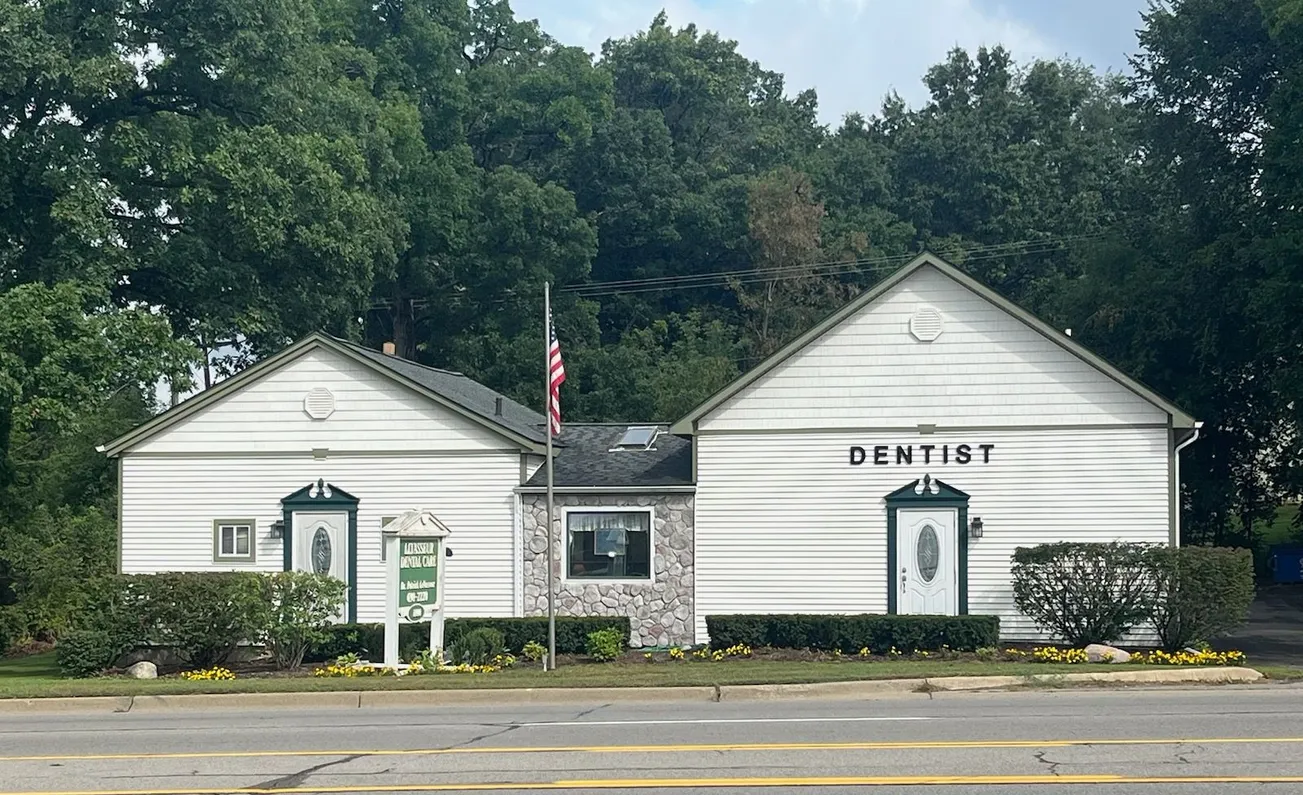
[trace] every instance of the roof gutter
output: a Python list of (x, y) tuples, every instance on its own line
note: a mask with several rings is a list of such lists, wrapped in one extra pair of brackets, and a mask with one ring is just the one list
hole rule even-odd
[(1177, 503), (1174, 515), (1173, 538), (1173, 546), (1180, 546), (1180, 534), (1181, 512), (1180, 497), (1181, 491), (1180, 462), (1180, 455), (1181, 451), (1199, 439), (1201, 429), (1204, 423), (1200, 421), (1196, 421), (1193, 426), (1193, 431), (1189, 437), (1176, 446), (1173, 451), (1174, 465), (1174, 485)]

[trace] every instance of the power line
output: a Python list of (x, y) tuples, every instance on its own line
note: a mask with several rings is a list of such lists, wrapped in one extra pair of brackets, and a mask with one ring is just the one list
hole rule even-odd
[[(844, 275), (894, 270), (917, 255), (907, 254), (805, 264), (761, 271), (753, 269), (602, 282), (562, 287), (556, 291), (588, 298), (689, 288), (706, 288), (820, 276)], [(975, 246), (963, 250), (964, 261), (983, 260), (1008, 256), (1047, 253), (1062, 249), (1069, 243), (1102, 238), (1104, 233), (1089, 234)]]

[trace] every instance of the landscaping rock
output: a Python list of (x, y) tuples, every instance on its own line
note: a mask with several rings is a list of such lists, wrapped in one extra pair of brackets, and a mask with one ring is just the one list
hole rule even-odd
[(1129, 662), (1131, 655), (1126, 651), (1110, 646), (1099, 644), (1090, 644), (1084, 648), (1088, 661), (1092, 663), (1106, 662), (1117, 663), (1125, 663)]
[(141, 661), (132, 665), (126, 669), (126, 673), (130, 676), (137, 679), (156, 679), (158, 676), (157, 667), (154, 663), (147, 661)]

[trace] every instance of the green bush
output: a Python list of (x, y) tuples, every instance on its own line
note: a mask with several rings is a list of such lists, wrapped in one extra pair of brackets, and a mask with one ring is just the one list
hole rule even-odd
[(485, 665), (505, 650), (503, 633), (495, 629), (487, 627), (480, 627), (464, 633), (451, 643), (447, 644), (446, 655), (449, 661), (454, 664)]
[(305, 662), (321, 662), (332, 661), (343, 655), (356, 654), (359, 658), (377, 662), (382, 660), (384, 649), (384, 624), (366, 623), (343, 623), (331, 625), (325, 628), (322, 640), (312, 646), (305, 656)]
[(586, 639), (586, 653), (595, 660), (602, 661), (609, 661), (617, 659), (622, 655), (628, 635), (620, 630), (611, 628), (589, 633)]
[[(462, 634), (481, 627), (490, 627), (502, 633), (507, 649), (522, 649), (526, 643), (533, 641), (546, 647), (548, 640), (548, 618), (542, 617), (494, 618), (463, 618), (449, 619), (445, 626), (445, 635), (448, 643)], [(558, 654), (585, 654), (588, 633), (608, 629), (616, 629), (628, 637), (631, 627), (629, 618), (616, 616), (608, 617), (585, 617), (557, 616), (556, 621), (556, 645)], [(426, 633), (428, 637), (428, 624), (422, 624)]]
[(1055, 543), (1016, 549), (1013, 556), (1012, 574), (1014, 597), (1018, 609), (1041, 628), (1075, 648), (1094, 643), (1114, 643), (1150, 617), (1154, 600), (1146, 557), (1154, 547), (1144, 544), (1114, 542), (1110, 543)]
[(226, 662), (240, 643), (257, 641), (266, 619), (263, 597), (262, 578), (254, 572), (194, 572), (138, 575), (131, 578), (141, 587), (139, 595), (145, 606), (148, 619), (146, 640), (151, 644), (169, 648), (183, 661), (193, 668), (209, 668)]
[(528, 660), (532, 662), (541, 662), (547, 654), (547, 649), (544, 645), (534, 641), (529, 641), (521, 648), (521, 654)]
[[(453, 618), (445, 621), (445, 648), (449, 647), (458, 639), (471, 630), (487, 627), (502, 632), (505, 649), (522, 651), (531, 641), (547, 648), (548, 622), (547, 617), (518, 617), (513, 618)], [(312, 648), (305, 659), (314, 662), (332, 660), (342, 654), (354, 653), (378, 661), (384, 654), (384, 627), (382, 623), (335, 624), (327, 629), (328, 639)], [(585, 654), (588, 633), (605, 629), (617, 629), (627, 637), (630, 631), (630, 620), (625, 617), (560, 617), (556, 618), (558, 654)], [(430, 624), (425, 623), (405, 623), (400, 625), (400, 651), (404, 659), (412, 659), (429, 646)]]
[(1202, 642), (1206, 642), (1239, 626), (1247, 619), (1249, 608), (1254, 596), (1254, 565), (1250, 550), (1191, 546), (1187, 547), (1160, 547), (1149, 550), (1145, 557), (1155, 593), (1150, 620), (1164, 649), (1174, 651)]
[(22, 619), (17, 608), (13, 606), (0, 606), (0, 656), (2, 656), (12, 648), (23, 641), (25, 633), (25, 623)]
[(123, 647), (111, 632), (102, 630), (73, 630), (63, 634), (56, 647), (56, 662), (62, 674), (67, 677), (80, 678), (94, 676), (113, 666), (118, 659), (131, 649)]
[(705, 618), (712, 647), (725, 648), (740, 644), (745, 646), (853, 652), (866, 648), (879, 653), (895, 648), (904, 652), (940, 650), (943, 646), (960, 652), (998, 645), (1000, 620), (994, 616), (855, 615), (809, 615), (775, 614), (771, 615), (712, 615)]
[(346, 584), (336, 578), (298, 571), (286, 571), (261, 575), (260, 638), (279, 669), (297, 670), (309, 649), (330, 639), (327, 629), (344, 604)]

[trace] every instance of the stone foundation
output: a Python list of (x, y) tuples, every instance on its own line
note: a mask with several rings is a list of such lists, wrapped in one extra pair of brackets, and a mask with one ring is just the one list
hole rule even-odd
[[(554, 572), (557, 588), (557, 614), (575, 616), (630, 616), (632, 627), (631, 647), (678, 645), (691, 645), (694, 641), (694, 499), (692, 494), (610, 495), (565, 495), (555, 495), (554, 527), (558, 544)], [(617, 509), (652, 506), (652, 582), (644, 583), (563, 582), (565, 540), (562, 508)], [(547, 582), (546, 495), (528, 494), (522, 496), (522, 519), (524, 539), (524, 615), (547, 615)]]

